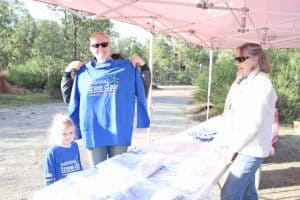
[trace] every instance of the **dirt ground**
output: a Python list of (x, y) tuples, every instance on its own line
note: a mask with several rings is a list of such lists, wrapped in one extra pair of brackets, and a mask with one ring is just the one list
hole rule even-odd
[[(62, 103), (47, 104), (9, 109), (0, 109), (0, 197), (1, 200), (24, 200), (31, 199), (35, 191), (43, 187), (43, 161), (44, 153), (47, 147), (47, 130), (54, 115), (59, 112), (67, 112), (67, 107)], [(259, 191), (260, 199), (265, 200), (275, 200), (300, 199), (300, 133), (296, 133), (293, 129), (289, 128), (281, 127), (280, 132), (280, 137), (276, 148), (276, 152), (275, 156), (266, 160), (262, 168), (262, 172), (261, 185)], [(143, 129), (135, 130), (132, 147), (145, 147), (154, 143), (163, 138), (180, 132), (195, 125), (199, 122), (189, 118), (187, 113), (187, 105), (191, 103), (193, 87), (189, 86), (170, 86), (166, 87), (162, 87), (162, 90), (154, 90), (152, 97), (152, 121), (151, 130)], [(84, 167), (87, 168), (86, 155), (84, 150), (80, 141), (79, 142)]]

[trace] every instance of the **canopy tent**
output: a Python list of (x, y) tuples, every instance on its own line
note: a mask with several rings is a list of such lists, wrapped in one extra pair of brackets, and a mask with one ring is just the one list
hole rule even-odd
[[(288, 0), (284, 1), (280, 0), (112, 0), (108, 1), (104, 0), (34, 0), (63, 7), (72, 12), (76, 12), (81, 11), (87, 13), (96, 19), (113, 19), (138, 26), (154, 34), (164, 34), (210, 49), (207, 107), (207, 120), (209, 115), (210, 95), (212, 67), (212, 49), (233, 49), (245, 42), (253, 42), (261, 44), (263, 48), (269, 49), (278, 48), (300, 48), (300, 0)], [(152, 70), (152, 56), (150, 56), (149, 65)], [(152, 47), (149, 52), (152, 54)], [(152, 37), (150, 41), (154, 41)]]
[(280, 0), (112, 0), (108, 1), (104, 0), (36, 0), (43, 2), (64, 7), (72, 11), (82, 11), (88, 13), (98, 19), (112, 19), (136, 25), (155, 34), (165, 34), (208, 48), (234, 48), (247, 41), (260, 43), (266, 48), (296, 48), (300, 46), (300, 0), (288, 0), (284, 1)]
[[(82, 11), (89, 14), (97, 19), (112, 19), (135, 25), (145, 29), (154, 34), (164, 34), (184, 40), (190, 43), (213, 49), (220, 49), (235, 48), (245, 42), (251, 42), (260, 43), (265, 48), (296, 48), (300, 47), (300, 0), (288, 0), (284, 1), (280, 0), (112, 0), (108, 1), (102, 0), (35, 0), (51, 4), (61, 6), (72, 12)], [(211, 72), (212, 68), (212, 51), (210, 51), (210, 60), (207, 108), (207, 119), (209, 113)], [(152, 61), (150, 56), (149, 66), (152, 70)]]

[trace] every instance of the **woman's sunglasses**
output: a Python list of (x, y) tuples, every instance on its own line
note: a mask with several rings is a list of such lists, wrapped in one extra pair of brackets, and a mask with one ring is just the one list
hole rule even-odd
[(108, 47), (109, 43), (110, 42), (101, 42), (103, 43), (99, 43), (91, 44), (91, 46), (95, 48), (99, 48), (100, 46), (104, 48)]
[(242, 63), (251, 57), (247, 56), (242, 56), (240, 57), (235, 57), (235, 61), (240, 62), (238, 63)]

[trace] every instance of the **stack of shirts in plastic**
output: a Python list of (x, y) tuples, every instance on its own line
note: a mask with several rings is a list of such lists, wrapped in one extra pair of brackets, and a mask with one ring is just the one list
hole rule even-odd
[(195, 199), (195, 195), (201, 196), (203, 192), (207, 192), (207, 186), (212, 185), (216, 172), (219, 172), (223, 166), (216, 154), (208, 151), (201, 154), (197, 153), (191, 154), (184, 153), (182, 154), (168, 155), (164, 153), (154, 152), (147, 152), (139, 150), (119, 155), (97, 165), (95, 169), (87, 170), (71, 174), (64, 179), (36, 192), (33, 199), (40, 200), (63, 200), (67, 199), (78, 200), (99, 200), (103, 199), (126, 200), (138, 199), (139, 200), (172, 200)]

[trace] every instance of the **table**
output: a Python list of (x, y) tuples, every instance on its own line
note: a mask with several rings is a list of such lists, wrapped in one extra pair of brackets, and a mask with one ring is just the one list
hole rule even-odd
[(114, 157), (97, 165), (95, 169), (90, 169), (74, 173), (63, 179), (34, 193), (34, 200), (61, 200), (71, 199), (73, 200), (82, 199), (86, 200), (91, 199), (98, 199), (133, 200), (131, 199), (149, 200), (196, 199), (206, 199), (211, 190), (229, 166), (224, 160), (223, 155), (214, 149), (210, 142), (204, 142), (197, 137), (199, 131), (211, 131), (218, 123), (217, 117), (168, 138), (160, 142), (153, 145), (147, 149), (136, 149), (129, 152)]

